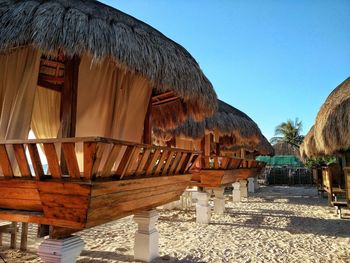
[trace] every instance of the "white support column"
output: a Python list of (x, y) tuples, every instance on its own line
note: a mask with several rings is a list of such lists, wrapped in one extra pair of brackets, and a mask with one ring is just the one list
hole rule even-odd
[(255, 178), (251, 177), (249, 178), (248, 179), (248, 192), (250, 193), (254, 193), (255, 191)]
[(44, 263), (75, 263), (77, 259), (84, 247), (84, 242), (80, 237), (76, 236), (72, 236), (62, 239), (45, 239), (39, 246), (38, 250), (38, 254)]
[(142, 211), (135, 214), (133, 219), (138, 225), (138, 229), (135, 234), (134, 255), (135, 260), (139, 260), (149, 262), (158, 257), (159, 257), (159, 248), (158, 244), (159, 236), (158, 232), (155, 226), (155, 224), (158, 218), (158, 211), (154, 210)]
[(241, 186), (240, 184), (241, 197), (246, 198), (248, 197), (247, 182), (246, 180), (241, 180), (240, 182)]
[(200, 224), (208, 224), (210, 223), (211, 215), (211, 207), (209, 206), (209, 202), (210, 194), (206, 192), (198, 192), (197, 195), (196, 214), (196, 222)]
[(259, 190), (258, 176), (254, 177), (254, 182), (255, 192)]
[(217, 188), (213, 189), (215, 197), (214, 200), (214, 213), (216, 214), (223, 215), (225, 210), (225, 205), (224, 192), (225, 188), (223, 187), (219, 188)]
[(232, 184), (233, 188), (232, 195), (232, 201), (235, 202), (240, 202), (241, 200), (240, 184), (239, 182), (236, 182)]

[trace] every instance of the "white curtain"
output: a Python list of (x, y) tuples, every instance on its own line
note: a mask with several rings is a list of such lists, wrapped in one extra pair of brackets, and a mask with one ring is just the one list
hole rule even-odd
[(32, 118), (31, 128), (36, 138), (44, 139), (45, 138), (57, 138), (60, 126), (60, 107), (61, 95), (59, 92), (38, 86), (36, 90), (34, 105), (33, 109)]
[(8, 54), (4, 54), (0, 55), (0, 105), (1, 109), (0, 114), (0, 139), (26, 139), (29, 132), (33, 106), (39, 70), (40, 58), (40, 52), (30, 47), (26, 48), (18, 49)]
[(136, 75), (116, 67), (115, 64), (106, 60), (100, 64), (91, 64), (91, 58), (84, 56), (81, 61), (79, 70), (77, 115), (76, 136), (104, 136), (122, 140), (137, 142), (141, 142), (143, 131), (145, 117), (152, 89), (148, 80), (139, 75)]

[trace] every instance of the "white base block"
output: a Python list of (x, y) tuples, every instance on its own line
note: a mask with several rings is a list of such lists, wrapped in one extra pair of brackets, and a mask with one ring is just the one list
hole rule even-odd
[(241, 202), (241, 196), (240, 187), (240, 183), (238, 182), (232, 184), (233, 188), (232, 195), (232, 201), (235, 202)]
[(138, 229), (135, 234), (134, 255), (135, 260), (139, 260), (149, 262), (158, 257), (159, 257), (159, 248), (158, 243), (159, 237), (156, 227), (155, 229), (155, 224), (158, 218), (158, 214), (156, 210), (151, 210), (147, 211), (141, 211), (134, 215), (134, 220), (138, 225)]
[(214, 213), (219, 215), (223, 215), (225, 210), (225, 200), (223, 199), (215, 198), (214, 201)]
[(209, 194), (206, 192), (200, 192), (197, 194), (197, 198), (198, 200), (196, 206), (196, 222), (200, 224), (208, 224), (210, 223), (211, 215), (211, 208), (209, 205), (209, 200), (210, 194)]
[(76, 236), (72, 236), (64, 239), (47, 239), (42, 242), (39, 246), (38, 250), (38, 254), (44, 263), (75, 263), (77, 259), (84, 247), (84, 242), (80, 237)]
[(241, 197), (243, 198), (247, 198), (248, 196), (247, 181), (245, 180), (241, 180), (240, 183), (241, 184), (240, 187)]
[(248, 192), (250, 193), (254, 193), (255, 191), (255, 178), (251, 177), (252, 178), (248, 178)]
[(217, 214), (221, 215), (224, 214), (225, 208), (224, 190), (225, 190), (223, 186), (222, 188), (218, 188), (214, 189), (214, 196), (215, 194), (214, 203), (214, 213)]

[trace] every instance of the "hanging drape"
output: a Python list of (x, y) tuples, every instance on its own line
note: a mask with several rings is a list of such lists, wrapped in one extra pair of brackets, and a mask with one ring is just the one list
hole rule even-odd
[(152, 89), (148, 80), (139, 75), (136, 75), (116, 67), (114, 63), (107, 60), (99, 64), (91, 64), (91, 58), (84, 56), (81, 60), (79, 71), (78, 90), (77, 119), (76, 132), (77, 136), (104, 136), (122, 140), (137, 142), (141, 142), (145, 117)]
[(37, 84), (40, 60), (40, 51), (28, 47), (15, 50), (7, 54), (0, 54), (0, 105), (1, 109), (0, 114), (0, 139), (26, 139), (29, 132), (32, 112)]
[(40, 139), (49, 138), (56, 138), (60, 127), (60, 106), (61, 96), (59, 92), (38, 86), (36, 90), (32, 118), (31, 128), (36, 138)]
[[(15, 49), (4, 54), (0, 54), (0, 140), (19, 139), (26, 139), (29, 132), (32, 112), (38, 76), (40, 60), (40, 52), (32, 48), (29, 47), (25, 48)], [(13, 149), (9, 147), (9, 157), (11, 161), (14, 174), (19, 175), (18, 167), (14, 157)]]
[[(145, 118), (152, 90), (149, 81), (140, 75), (133, 74), (117, 67), (113, 62), (106, 60), (98, 64), (92, 64), (92, 60), (87, 56), (83, 56), (79, 68), (78, 91), (77, 113), (76, 134), (77, 137), (101, 136), (105, 137), (134, 142), (141, 142), (142, 138)], [(82, 170), (83, 163), (82, 149), (81, 146), (76, 148), (77, 152), (79, 165)], [(116, 163), (118, 163), (121, 158), (124, 151), (122, 151)], [(101, 165), (107, 156), (103, 155)]]

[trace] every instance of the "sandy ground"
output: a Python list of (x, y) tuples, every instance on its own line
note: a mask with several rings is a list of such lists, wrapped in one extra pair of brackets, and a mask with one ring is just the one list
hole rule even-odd
[[(304, 187), (294, 187), (271, 186), (260, 188), (258, 193), (253, 194), (247, 199), (235, 204), (230, 201), (230, 195), (226, 193), (226, 213), (222, 216), (213, 215), (211, 225), (198, 225), (195, 221), (195, 209), (169, 211), (159, 210), (160, 216), (157, 226), (160, 236), (159, 244), (161, 257), (153, 262), (350, 262), (350, 220), (336, 218), (333, 208), (326, 207), (327, 200), (318, 197), (314, 188)], [(85, 248), (78, 260), (79, 263), (126, 262), (133, 262), (133, 241), (136, 225), (130, 217), (84, 231), (78, 234), (87, 242)], [(30, 251), (26, 253), (15, 250), (9, 250), (6, 243), (0, 250), (0, 254), (8, 263), (27, 262), (41, 262), (35, 253), (40, 240), (34, 238), (36, 229), (32, 225), (30, 233)]]

